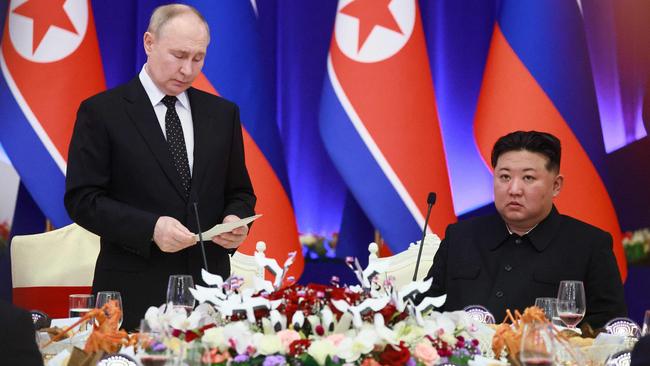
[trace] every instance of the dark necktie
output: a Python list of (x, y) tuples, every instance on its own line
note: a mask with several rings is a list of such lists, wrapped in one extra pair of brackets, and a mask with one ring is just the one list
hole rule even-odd
[(165, 117), (165, 127), (167, 140), (170, 152), (172, 156), (173, 162), (180, 176), (182, 185), (184, 189), (186, 198), (189, 196), (191, 178), (187, 153), (184, 136), (179, 117), (176, 111), (175, 105), (177, 98), (173, 96), (166, 95), (162, 100), (162, 103), (168, 108)]

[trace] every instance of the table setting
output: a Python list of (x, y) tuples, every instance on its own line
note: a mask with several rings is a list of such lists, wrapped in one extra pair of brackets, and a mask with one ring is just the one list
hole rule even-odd
[[(412, 298), (429, 288), (431, 279), (413, 282), (400, 288), (394, 285), (394, 279), (382, 275), (384, 268), (372, 264), (363, 269), (353, 257), (346, 261), (359, 283), (354, 285), (340, 284), (335, 276), (328, 285), (317, 284), (299, 285), (285, 275), (293, 260), (291, 253), (282, 267), (274, 259), (260, 258), (259, 265), (264, 268), (273, 268), (274, 281), (256, 278), (253, 286), (245, 287), (242, 278), (235, 276), (225, 279), (205, 271), (201, 273), (206, 286), (195, 285), (189, 275), (170, 276), (166, 303), (148, 308), (138, 333), (129, 334), (119, 328), (122, 314), (119, 294), (97, 294), (96, 307), (88, 303), (87, 312), (62, 330), (69, 338), (60, 340), (39, 338), (42, 352), (48, 355), (46, 365), (57, 366), (114, 365), (188, 365), (363, 365), (403, 365), (420, 366), (447, 365), (490, 366), (513, 365), (604, 365), (614, 353), (631, 349), (636, 339), (627, 335), (603, 333), (595, 335), (575, 327), (585, 314), (584, 287), (580, 281), (564, 281), (560, 284), (557, 298), (538, 299), (537, 304), (526, 309), (509, 311), (507, 319), (499, 325), (466, 311), (443, 312), (435, 311), (444, 304), (446, 296), (428, 298), (416, 305)], [(71, 315), (81, 315), (73, 301), (80, 301), (71, 297)]]

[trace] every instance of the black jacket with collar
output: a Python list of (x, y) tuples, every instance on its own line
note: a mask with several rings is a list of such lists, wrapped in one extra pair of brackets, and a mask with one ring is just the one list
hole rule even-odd
[(433, 283), (426, 296), (436, 296), (446, 293), (447, 297), (444, 310), (450, 311), (476, 304), (486, 306), (494, 315), (498, 323), (505, 318), (505, 309), (523, 309), (534, 304), (536, 297), (556, 297), (560, 280), (579, 280), (584, 282), (587, 304), (584, 321), (595, 327), (601, 327), (610, 319), (627, 314), (622, 283), (613, 252), (611, 235), (595, 227), (565, 215), (560, 215), (554, 206), (551, 213), (530, 232), (522, 237), (509, 233), (506, 224), (498, 214), (475, 218), (449, 225), (427, 277), (433, 277)]
[[(72, 220), (101, 237), (101, 248), (95, 270), (93, 291), (114, 290), (122, 292), (124, 311), (124, 325), (128, 330), (136, 328), (149, 305), (157, 306), (165, 302), (167, 281), (170, 274), (191, 274), (198, 282), (203, 264), (200, 247), (196, 245), (174, 253), (163, 253), (152, 240), (155, 223), (160, 216), (173, 216), (193, 232), (198, 232), (192, 203), (197, 201), (201, 226), (205, 230), (222, 221), (226, 215), (233, 214), (243, 218), (254, 214), (255, 197), (244, 159), (242, 131), (237, 106), (222, 98), (191, 88), (187, 90), (192, 115), (194, 135), (194, 160), (189, 199), (185, 196), (166, 141), (150, 101), (137, 76), (125, 85), (106, 91), (88, 99), (81, 104), (70, 145), (66, 184), (65, 204)], [(229, 257), (225, 249), (211, 242), (206, 243), (209, 270), (224, 277), (230, 276)]]

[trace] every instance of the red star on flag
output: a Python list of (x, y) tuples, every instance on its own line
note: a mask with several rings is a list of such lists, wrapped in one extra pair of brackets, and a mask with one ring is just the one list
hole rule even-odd
[(372, 31), (376, 26), (380, 26), (398, 33), (403, 34), (400, 27), (391, 11), (388, 7), (392, 0), (355, 0), (341, 9), (341, 13), (357, 18), (359, 21), (359, 34), (357, 48), (357, 52), (361, 49)]
[(15, 8), (13, 12), (20, 15), (33, 19), (33, 52), (35, 52), (51, 26), (55, 26), (59, 28), (73, 33), (78, 34), (63, 6), (66, 0), (50, 0), (46, 2), (43, 1), (31, 0)]

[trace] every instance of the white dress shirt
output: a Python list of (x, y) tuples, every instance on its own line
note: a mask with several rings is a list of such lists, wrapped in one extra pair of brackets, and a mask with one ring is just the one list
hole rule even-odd
[[(190, 174), (192, 174), (193, 170), (194, 132), (193, 129), (193, 123), (190, 104), (186, 91), (177, 96), (176, 111), (180, 119), (187, 151)], [(148, 96), (153, 107), (162, 132), (166, 140), (165, 117), (168, 108), (161, 102), (165, 95), (155, 84), (146, 70), (146, 63), (139, 74), (139, 78)]]

